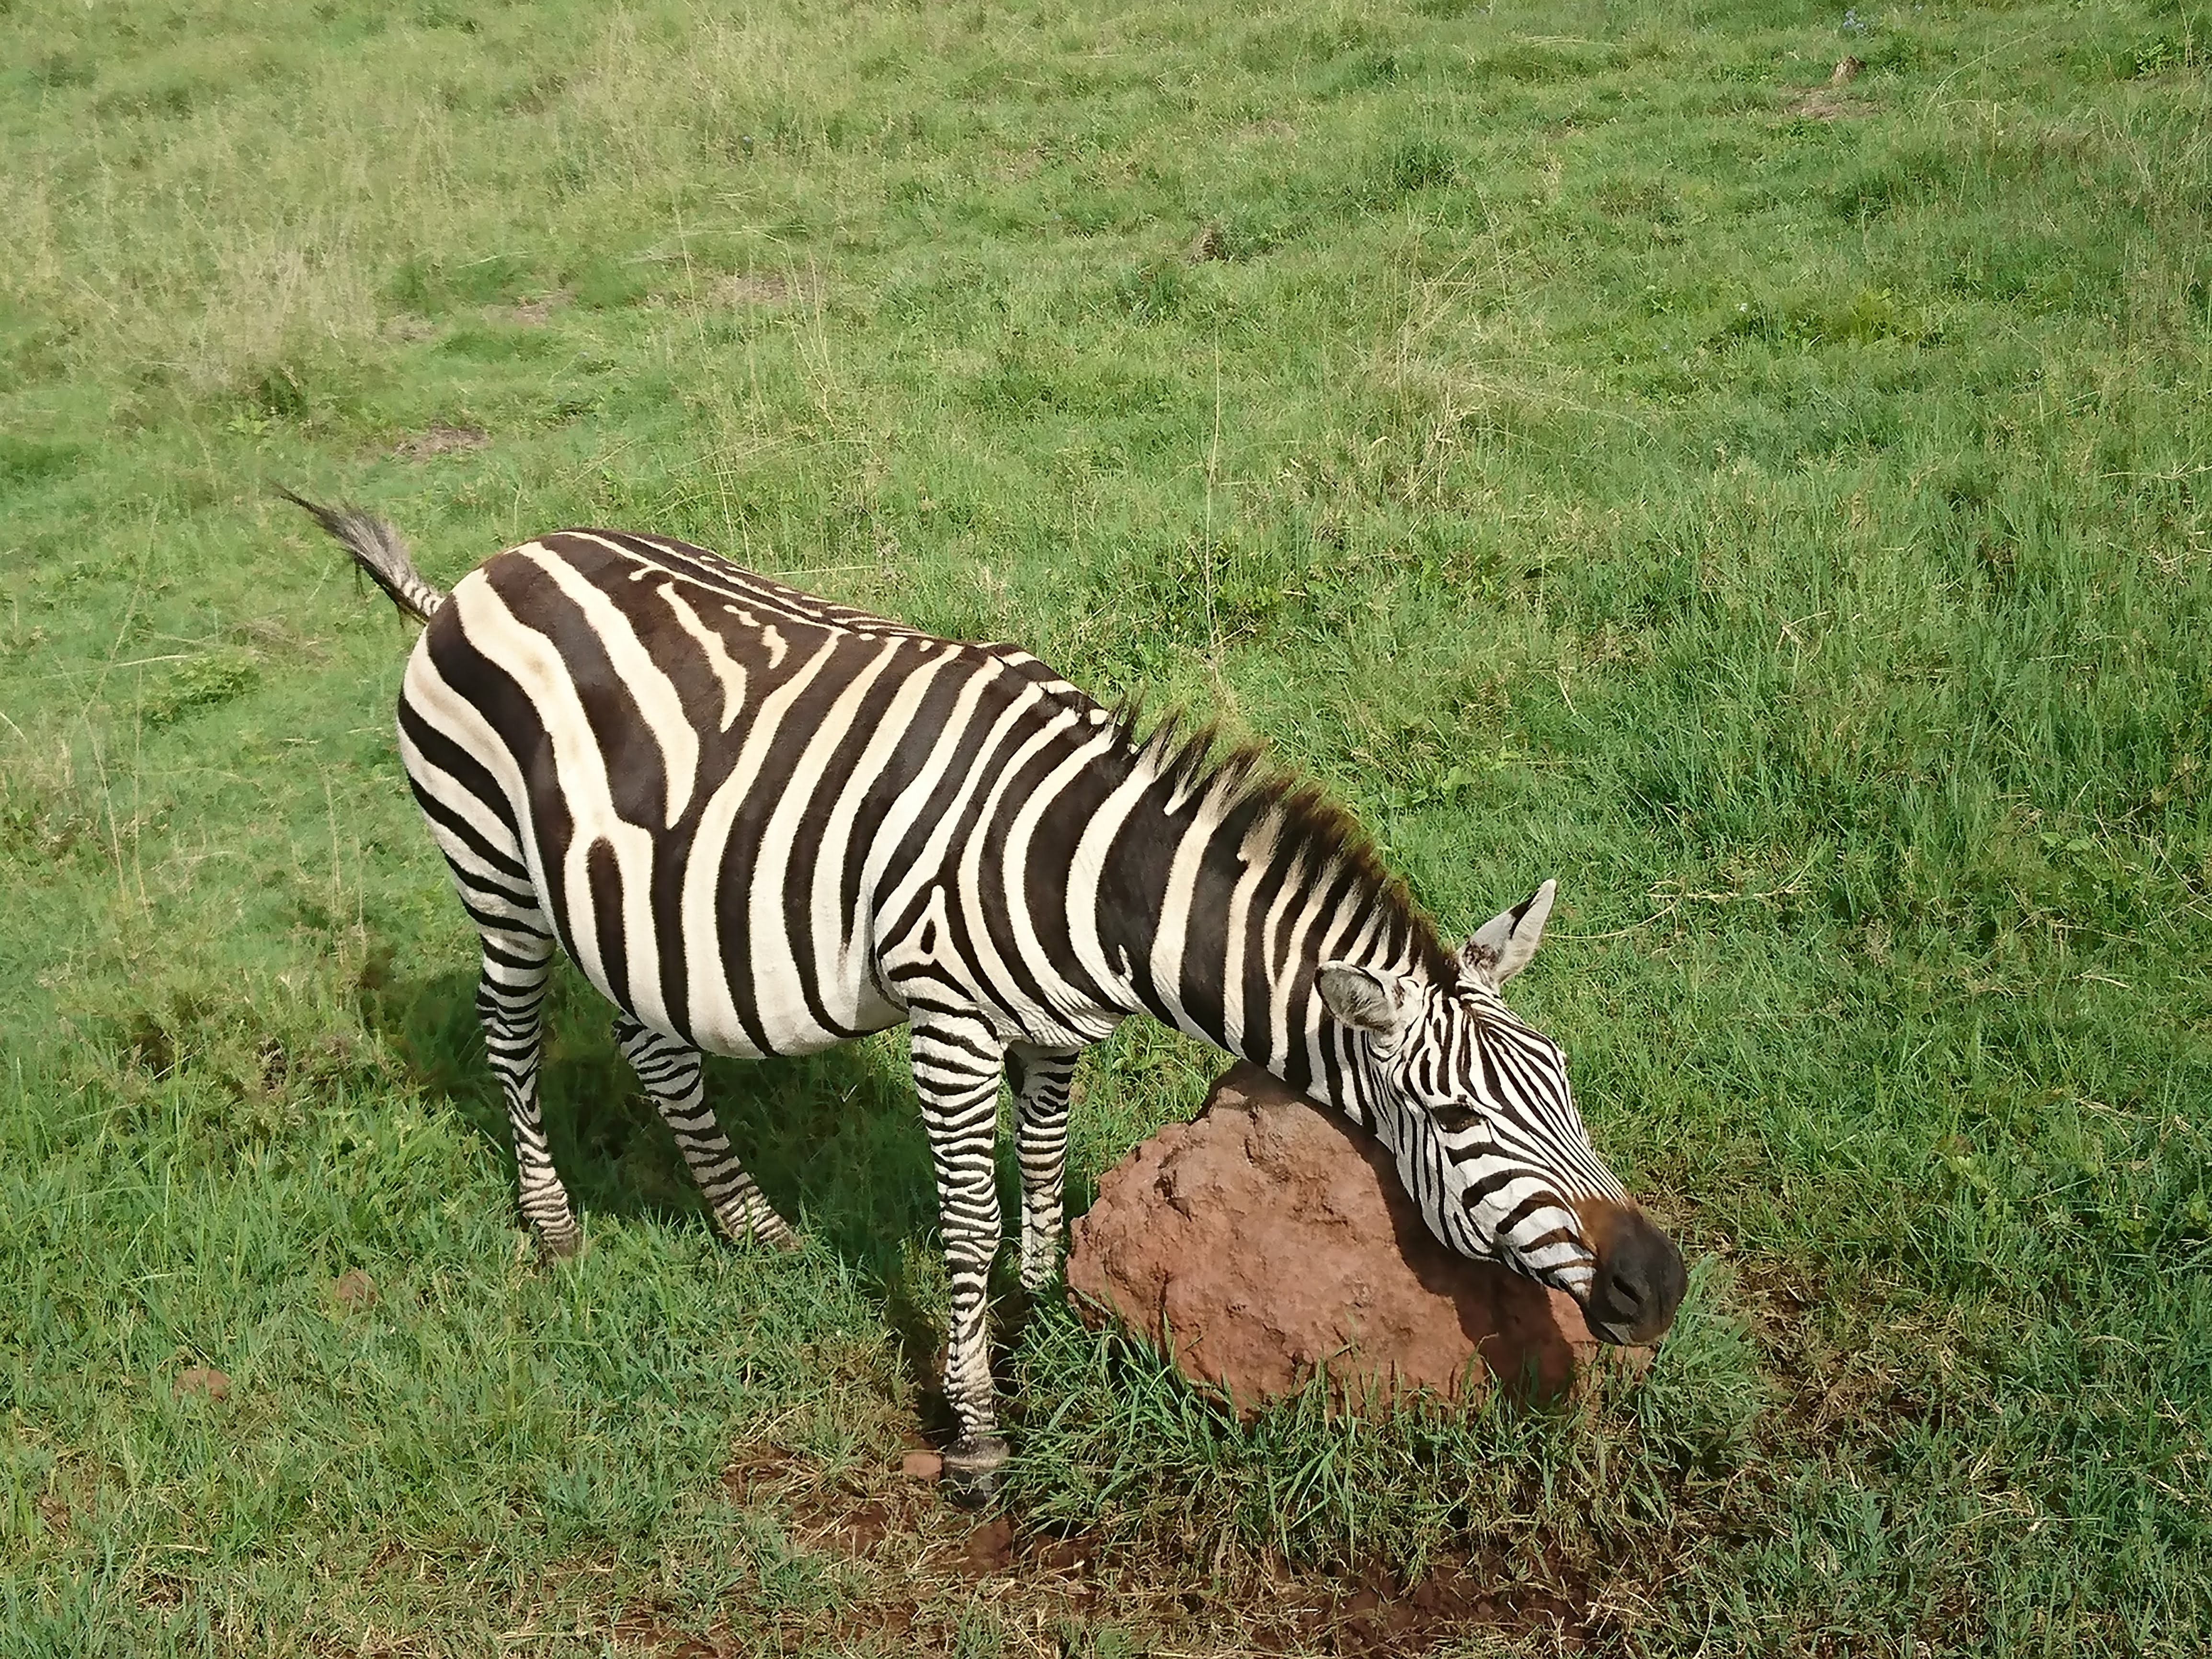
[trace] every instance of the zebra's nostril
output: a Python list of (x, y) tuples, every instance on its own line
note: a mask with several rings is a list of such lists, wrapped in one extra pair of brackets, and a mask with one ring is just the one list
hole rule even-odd
[(1642, 1310), (1645, 1299), (1643, 1291), (1625, 1273), (1617, 1271), (1609, 1276), (1609, 1291), (1615, 1305), (1623, 1312), (1633, 1314)]

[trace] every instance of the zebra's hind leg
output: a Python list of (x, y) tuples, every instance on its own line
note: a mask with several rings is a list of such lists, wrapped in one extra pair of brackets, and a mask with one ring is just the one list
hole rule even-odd
[(934, 1166), (951, 1294), (943, 1387), (961, 1426), (961, 1437), (945, 1454), (945, 1478), (956, 1498), (981, 1503), (991, 1497), (1010, 1449), (998, 1425), (989, 1357), (988, 1277), (1003, 1233), (994, 1163), (998, 1097), (1006, 1051), (988, 1022), (975, 1014), (920, 1007), (910, 1000), (912, 1067)]
[(614, 1036), (675, 1139), (724, 1236), (734, 1243), (756, 1239), (785, 1249), (796, 1248), (797, 1237), (745, 1171), (705, 1100), (700, 1050), (622, 1015), (614, 1021)]
[(553, 951), (553, 940), (532, 929), (510, 927), (483, 931), (482, 963), (476, 1003), (491, 1066), (501, 1084), (512, 1126), (520, 1212), (549, 1255), (572, 1256), (580, 1247), (581, 1237), (567, 1194), (551, 1159), (538, 1100), (544, 1004)]
[(1067, 1136), (1066, 1132), (1073, 1073), (1082, 1051), (1079, 1048), (1037, 1048), (1021, 1044), (1009, 1050), (1008, 1060), (1017, 1098), (1018, 1162), (1022, 1178), (1023, 1212), (1020, 1250), (1020, 1281), (1024, 1290), (1035, 1295), (1048, 1285), (1059, 1267)]

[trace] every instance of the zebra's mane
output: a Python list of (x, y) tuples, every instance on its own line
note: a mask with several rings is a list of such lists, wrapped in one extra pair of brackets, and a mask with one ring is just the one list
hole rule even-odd
[(1403, 929), (1433, 984), (1449, 989), (1459, 981), (1459, 957), (1443, 944), (1432, 919), (1419, 905), (1401, 878), (1384, 864), (1365, 829), (1322, 785), (1275, 762), (1258, 740), (1227, 741), (1217, 721), (1194, 722), (1181, 710), (1171, 711), (1146, 728), (1141, 705), (1133, 699), (1115, 711), (1115, 726), (1129, 759), (1175, 788), (1207, 793), (1221, 814), (1254, 805), (1273, 822), (1277, 846), (1310, 872), (1346, 870), (1361, 891), (1371, 896)]

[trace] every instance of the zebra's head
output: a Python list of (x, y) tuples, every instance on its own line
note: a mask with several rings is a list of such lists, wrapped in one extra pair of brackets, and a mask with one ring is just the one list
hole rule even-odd
[(1429, 973), (1389, 974), (1345, 961), (1322, 964), (1316, 987), (1328, 1012), (1355, 1032), (1353, 1057), (1372, 1128), (1394, 1150), (1401, 1176), (1434, 1234), (1460, 1255), (1498, 1261), (1538, 1282), (1570, 1293), (1583, 1307), (1592, 1333), (1611, 1343), (1648, 1343), (1669, 1327), (1686, 1287), (1680, 1252), (1633, 1202), (1594, 1150), (1573, 1102), (1562, 1050), (1508, 1010), (1499, 989), (1532, 959), (1553, 900), (1555, 884), (1547, 879), (1528, 901), (1486, 922), (1461, 949), (1455, 982), (1439, 983)]

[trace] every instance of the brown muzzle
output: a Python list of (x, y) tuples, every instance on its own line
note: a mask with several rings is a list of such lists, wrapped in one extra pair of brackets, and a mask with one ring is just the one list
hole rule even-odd
[(1584, 1237), (1596, 1253), (1595, 1272), (1584, 1308), (1586, 1322), (1593, 1334), (1607, 1343), (1640, 1345), (1654, 1342), (1671, 1326), (1686, 1289), (1686, 1268), (1679, 1249), (1635, 1206), (1599, 1201), (1578, 1206)]

